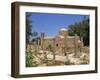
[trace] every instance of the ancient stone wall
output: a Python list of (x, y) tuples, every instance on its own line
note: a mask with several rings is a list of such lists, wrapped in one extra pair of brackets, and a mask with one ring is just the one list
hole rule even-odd
[(44, 45), (43, 43), (44, 49), (44, 50), (48, 50), (49, 46), (51, 46), (51, 48), (54, 48), (54, 43), (55, 43), (53, 38), (49, 39), (44, 39)]
[(62, 55), (67, 52), (74, 53), (75, 53), (75, 56), (78, 56), (82, 48), (83, 42), (81, 42), (79, 36), (78, 37), (75, 33), (75, 36), (69, 36), (67, 31), (64, 29), (63, 30), (58, 32), (60, 33), (56, 36), (54, 37), (49, 37), (45, 36), (45, 33), (41, 33), (40, 40), (40, 45), (35, 46), (37, 45), (33, 45), (33, 48), (31, 44), (30, 47), (28, 44), (28, 48), (33, 49), (33, 50), (36, 49), (36, 46), (38, 50), (37, 51), (41, 50), (46, 51), (51, 49), (52, 50), (56, 53), (54, 54), (58, 54)]

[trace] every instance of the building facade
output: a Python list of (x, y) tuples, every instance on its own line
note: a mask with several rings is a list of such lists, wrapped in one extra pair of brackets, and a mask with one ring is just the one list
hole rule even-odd
[(76, 56), (79, 52), (80, 54), (81, 48), (82, 50), (83, 43), (80, 39), (79, 36), (75, 35), (76, 36), (69, 36), (68, 31), (66, 28), (61, 28), (58, 33), (59, 34), (54, 37), (46, 36), (45, 37), (45, 33), (41, 33), (40, 38), (40, 40), (38, 44), (40, 50), (46, 51), (50, 50), (55, 52), (55, 54), (64, 55), (65, 53), (69, 53), (70, 51), (70, 53), (75, 52)]

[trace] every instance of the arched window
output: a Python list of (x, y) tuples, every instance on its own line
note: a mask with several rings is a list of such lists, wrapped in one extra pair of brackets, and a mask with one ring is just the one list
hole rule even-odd
[(58, 44), (55, 45), (58, 47)]

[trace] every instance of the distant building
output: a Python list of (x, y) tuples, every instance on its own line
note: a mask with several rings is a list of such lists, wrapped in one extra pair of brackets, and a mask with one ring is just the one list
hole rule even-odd
[(49, 36), (45, 36), (45, 33), (41, 33), (40, 38), (39, 45), (37, 46), (39, 46), (41, 50), (48, 50), (48, 47), (51, 46), (52, 50), (57, 54), (64, 54), (66, 52), (75, 52), (75, 50), (77, 54), (80, 50), (81, 47), (82, 49), (83, 44), (82, 40), (81, 42), (79, 36), (75, 35), (76, 36), (69, 36), (68, 31), (66, 28), (61, 28), (59, 31), (58, 35), (57, 35), (54, 37)]
[(75, 53), (75, 56), (78, 56), (81, 51), (83, 46), (83, 42), (80, 40), (79, 35), (78, 37), (75, 33), (75, 36), (69, 36), (68, 31), (66, 28), (61, 28), (58, 33), (59, 34), (54, 37), (49, 36), (45, 36), (45, 33), (41, 33), (40, 35), (40, 39), (38, 39), (38, 40), (34, 45), (34, 42), (31, 42), (31, 43), (27, 45), (27, 50), (31, 50), (30, 49), (34, 52), (35, 50), (40, 51), (46, 51), (50, 50), (54, 52), (55, 54), (64, 55), (67, 53)]

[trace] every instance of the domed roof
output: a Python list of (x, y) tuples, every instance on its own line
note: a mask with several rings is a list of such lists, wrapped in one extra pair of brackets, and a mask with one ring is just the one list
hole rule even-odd
[(61, 28), (60, 31), (67, 31), (67, 29), (65, 28)]
[(64, 36), (60, 35), (58, 36), (61, 38), (66, 38)]

